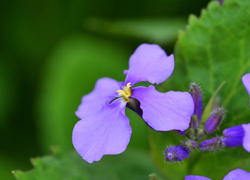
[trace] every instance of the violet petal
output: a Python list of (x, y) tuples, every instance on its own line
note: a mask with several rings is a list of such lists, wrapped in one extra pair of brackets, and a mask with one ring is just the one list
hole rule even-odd
[(163, 49), (162, 50), (160, 46), (153, 44), (141, 44), (135, 51), (131, 56), (129, 62), (129, 69), (124, 71), (124, 74), (127, 75), (125, 82), (126, 83), (124, 84), (131, 83), (132, 86), (137, 83), (143, 81), (147, 81), (151, 83), (155, 83), (157, 84), (161, 83), (167, 79), (172, 73), (174, 69), (174, 57), (173, 55), (167, 56), (167, 55)]
[[(246, 74), (242, 77), (243, 86), (244, 85), (250, 97), (250, 73)], [(250, 106), (250, 103), (249, 104)]]
[(245, 171), (241, 169), (236, 169), (234, 170), (233, 170), (226, 175), (223, 179), (224, 180), (250, 180), (250, 173)]
[(190, 119), (193, 113), (194, 108), (194, 104), (192, 98), (190, 94), (186, 92), (177, 92), (171, 91), (163, 93), (157, 91), (153, 85), (148, 87), (137, 87), (133, 89), (132, 97), (136, 98), (140, 103), (140, 108), (143, 110), (142, 117), (146, 122), (149, 126), (158, 131), (180, 130), (183, 131), (189, 127)]
[(242, 125), (244, 130), (243, 145), (244, 149), (249, 152), (250, 152), (250, 123), (248, 124), (244, 124)]
[(89, 115), (97, 113), (107, 101), (112, 100), (113, 97), (114, 99), (116, 94), (117, 96), (117, 92), (116, 91), (120, 89), (119, 85), (117, 81), (110, 78), (101, 78), (96, 82), (94, 90), (88, 94), (84, 96), (83, 97), (80, 105), (79, 106), (77, 111), (75, 112), (77, 116), (81, 119)]
[(112, 154), (120, 154), (126, 149), (131, 137), (132, 130), (129, 124), (129, 119), (125, 115), (125, 109), (126, 103), (121, 99), (116, 99), (112, 104), (108, 104), (104, 105), (100, 112), (95, 115), (91, 115), (77, 122), (73, 130), (73, 134), (72, 138), (73, 144), (78, 153), (82, 156), (83, 159), (90, 163), (94, 161), (99, 161), (103, 155)]
[(211, 179), (206, 177), (195, 175), (187, 175), (189, 176), (185, 176), (185, 180), (213, 180)]

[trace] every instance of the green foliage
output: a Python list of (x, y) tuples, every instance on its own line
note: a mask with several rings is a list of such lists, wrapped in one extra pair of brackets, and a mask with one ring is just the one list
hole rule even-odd
[(155, 19), (157, 18), (151, 19), (135, 19), (119, 20), (110, 22), (108, 21), (102, 20), (95, 18), (89, 18), (85, 20), (84, 26), (86, 30), (87, 29), (98, 33), (107, 34), (111, 36), (116, 36), (125, 38), (129, 38), (134, 41), (136, 40), (145, 41), (151, 43), (156, 43), (162, 45), (172, 45), (175, 40), (177, 39), (178, 31), (185, 28), (186, 22), (185, 18), (179, 18), (165, 19), (161, 18)]
[(114, 156), (105, 156), (101, 161), (90, 164), (81, 159), (81, 158), (75, 151), (64, 154), (61, 150), (57, 148), (53, 150), (53, 155), (38, 158), (30, 159), (35, 169), (25, 172), (19, 170), (13, 171), (13, 173), (17, 180), (54, 180), (58, 179), (63, 180), (89, 180), (93, 179), (98, 180), (142, 180), (148, 179), (148, 174), (153, 173), (158, 173), (158, 172), (152, 161), (148, 153), (141, 151), (128, 150), (120, 155)]
[[(220, 130), (231, 126), (249, 122), (250, 112), (248, 104), (248, 95), (241, 81), (241, 77), (246, 73), (250, 72), (250, 1), (246, 0), (226, 0), (222, 7), (216, 2), (211, 2), (206, 10), (203, 10), (200, 18), (191, 15), (189, 19), (189, 24), (186, 32), (180, 32), (175, 49), (175, 58), (177, 63), (173, 79), (166, 83), (174, 89), (188, 90), (186, 86), (191, 80), (197, 83), (202, 87), (204, 98), (204, 104), (206, 104), (219, 86), (224, 80), (226, 82), (217, 95), (222, 101), (221, 105), (227, 109), (227, 117)], [(220, 152), (214, 153), (203, 153), (194, 151), (189, 159), (180, 164), (182, 165), (163, 163), (164, 156), (162, 154), (164, 146), (171, 143), (177, 145), (176, 134), (150, 132), (150, 139), (153, 157), (158, 165), (167, 177), (171, 179), (179, 179), (189, 174), (196, 174), (209, 177), (213, 179), (221, 179), (231, 170), (238, 167), (244, 163), (245, 159), (249, 158), (249, 154), (240, 147), (234, 148), (227, 148)]]

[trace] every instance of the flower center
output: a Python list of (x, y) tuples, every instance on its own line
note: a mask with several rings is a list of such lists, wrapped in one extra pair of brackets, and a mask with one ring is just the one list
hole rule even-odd
[(132, 95), (131, 84), (132, 83), (127, 83), (127, 85), (122, 88), (125, 90), (118, 90), (117, 92), (119, 95), (124, 97), (125, 99), (125, 100), (129, 101), (129, 97)]

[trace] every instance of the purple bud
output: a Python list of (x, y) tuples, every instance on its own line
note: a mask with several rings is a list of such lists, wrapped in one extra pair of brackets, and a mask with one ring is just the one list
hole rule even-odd
[(216, 138), (209, 139), (204, 141), (199, 144), (199, 147), (201, 151), (214, 151), (219, 150), (223, 147), (222, 138), (220, 137), (214, 137)]
[(189, 139), (185, 141), (184, 144), (185, 148), (189, 150), (192, 150), (197, 148), (197, 143), (194, 141), (190, 139)]
[(204, 129), (200, 128), (197, 130), (197, 132), (196, 136), (197, 140), (201, 140), (204, 136), (205, 132), (204, 134)]
[(228, 128), (223, 131), (224, 139), (223, 137), (223, 142), (225, 145), (225, 146), (229, 147), (233, 147), (242, 145), (244, 133), (245, 133), (243, 128), (242, 125), (238, 125), (240, 126), (235, 126)]
[(165, 157), (166, 161), (182, 161), (186, 159), (190, 156), (190, 154), (189, 150), (187, 150), (184, 146), (178, 145), (176, 146), (172, 146), (166, 149), (165, 152)]
[(201, 91), (199, 87), (196, 83), (190, 83), (190, 93), (193, 99), (194, 103), (194, 113), (192, 113), (196, 116), (198, 121), (194, 121), (193, 123), (191, 120), (191, 127), (194, 128), (198, 128), (199, 125), (201, 121), (202, 113), (202, 95)]
[(224, 116), (225, 112), (226, 111), (222, 108), (218, 108), (217, 110), (213, 112), (213, 113), (208, 119), (205, 124), (205, 129), (208, 134), (209, 134), (215, 131), (220, 124)]

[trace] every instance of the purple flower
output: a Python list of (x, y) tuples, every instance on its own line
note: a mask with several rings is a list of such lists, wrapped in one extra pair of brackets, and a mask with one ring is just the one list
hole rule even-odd
[(183, 131), (187, 129), (189, 125), (191, 116), (194, 109), (193, 101), (191, 95), (186, 92), (177, 92), (171, 91), (164, 93), (157, 92), (154, 86), (144, 87), (133, 87), (137, 82), (146, 81), (158, 84), (163, 82), (172, 74), (174, 67), (174, 59), (173, 55), (167, 56), (165, 52), (157, 45), (141, 44), (136, 50), (129, 60), (129, 69), (124, 71), (126, 76), (125, 83), (121, 83), (109, 78), (103, 78), (98, 80), (93, 91), (89, 94), (84, 96), (81, 104), (75, 114), (82, 120), (77, 122), (73, 130), (73, 135), (72, 139), (74, 147), (84, 160), (90, 163), (94, 161), (99, 161), (103, 155), (112, 154), (120, 154), (126, 149), (129, 142), (132, 131), (128, 119), (125, 115), (125, 107), (127, 106), (137, 112), (150, 127), (158, 131), (180, 130)]
[[(243, 124), (242, 126), (243, 128), (245, 133), (243, 139), (243, 146), (246, 151), (250, 152), (250, 123), (248, 124)], [(242, 77), (243, 86), (244, 85), (249, 95), (250, 95), (250, 73), (246, 74)]]
[(228, 147), (234, 147), (242, 145), (244, 133), (244, 130), (242, 125), (237, 125), (239, 126), (233, 126), (224, 130), (223, 131), (223, 136), (224, 134), (223, 140), (223, 144), (227, 146)]
[(244, 85), (249, 95), (250, 95), (250, 73), (246, 74), (242, 77), (243, 86)]
[[(250, 173), (245, 171), (241, 169), (236, 169), (234, 170), (233, 170), (226, 175), (223, 179), (224, 180), (250, 180)], [(185, 180), (211, 180), (211, 179), (206, 177), (194, 175), (187, 175), (189, 176), (185, 176)]]
[(244, 130), (243, 143), (243, 147), (246, 151), (250, 152), (250, 123), (248, 124), (243, 124), (242, 126)]
[(170, 161), (173, 162), (178, 161), (182, 161), (186, 159), (190, 156), (190, 154), (189, 150), (184, 147), (185, 146), (178, 145), (176, 146), (172, 146), (166, 149), (165, 152), (165, 157), (166, 161)]

